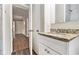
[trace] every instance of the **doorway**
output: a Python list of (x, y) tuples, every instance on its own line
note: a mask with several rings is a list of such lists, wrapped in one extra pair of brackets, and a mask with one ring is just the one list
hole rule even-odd
[(29, 25), (29, 5), (25, 5), (13, 4), (12, 7), (12, 13), (13, 17), (12, 24), (12, 29), (13, 43), (13, 50), (12, 55), (29, 55), (30, 54), (29, 45), (29, 31), (28, 33)]

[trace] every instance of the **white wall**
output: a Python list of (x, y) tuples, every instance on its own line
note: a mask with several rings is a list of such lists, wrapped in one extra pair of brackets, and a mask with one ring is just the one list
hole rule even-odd
[(3, 54), (6, 55), (10, 55), (12, 52), (12, 38), (13, 40), (12, 35), (12, 5), (10, 4), (4, 4), (3, 7)]
[(44, 11), (45, 19), (44, 17), (45, 21), (44, 19), (44, 27), (45, 25), (44, 29), (45, 27), (44, 31), (46, 32), (49, 32), (50, 30), (50, 5), (46, 4), (44, 7)]
[(2, 50), (2, 43), (3, 45), (2, 40), (3, 40), (2, 35), (2, 5), (0, 3), (0, 55), (1, 55), (3, 51)]
[(56, 4), (55, 7), (55, 23), (59, 23), (64, 22), (64, 4)]
[(51, 23), (55, 23), (55, 4), (45, 4), (44, 7), (44, 30), (45, 32), (49, 32), (50, 30), (50, 25)]
[(18, 34), (25, 34), (25, 23), (24, 22), (26, 21), (15, 21), (15, 33)]
[(37, 30), (41, 31), (40, 30), (40, 15), (41, 17), (40, 12), (40, 4), (33, 4), (32, 7), (32, 21), (33, 19), (32, 24), (33, 28), (32, 26), (33, 30), (33, 42), (32, 40), (33, 44), (33, 47), (34, 51), (38, 53), (37, 50), (37, 46), (38, 48), (37, 43), (38, 45), (37, 39), (38, 41), (37, 36)]
[(50, 4), (50, 23), (55, 23), (55, 4)]

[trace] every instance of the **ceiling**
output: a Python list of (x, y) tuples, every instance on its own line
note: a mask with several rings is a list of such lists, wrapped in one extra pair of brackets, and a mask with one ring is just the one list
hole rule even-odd
[[(30, 6), (28, 5), (21, 6), (23, 5), (20, 5), (16, 6), (18, 5), (13, 5), (13, 20), (18, 21), (16, 20), (20, 21), (24, 20), (26, 16), (27, 18), (29, 13), (29, 8), (28, 8)], [(25, 7), (25, 6), (29, 6), (28, 7)]]

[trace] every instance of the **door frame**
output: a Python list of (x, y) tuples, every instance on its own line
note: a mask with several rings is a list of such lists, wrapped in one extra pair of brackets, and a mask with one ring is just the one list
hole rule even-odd
[[(3, 28), (2, 29), (3, 29), (3, 55), (10, 55), (12, 53), (12, 4), (4, 4), (2, 5), (3, 12), (2, 13), (3, 13), (2, 18), (3, 20), (2, 20), (3, 23), (2, 25), (3, 25)], [(9, 15), (7, 16), (7, 15)], [(8, 17), (8, 16), (10, 16)]]
[(32, 24), (32, 4), (30, 4), (29, 11), (29, 22), (28, 20), (29, 24), (29, 30), (28, 28), (29, 36), (29, 43), (30, 55), (32, 55), (32, 29), (33, 31)]
[[(30, 4), (30, 6), (29, 6), (29, 16), (28, 16), (28, 21), (29, 23), (27, 23), (29, 27), (28, 31), (30, 30), (32, 30), (32, 4)], [(30, 55), (32, 55), (32, 32), (28, 32), (29, 33), (29, 50), (30, 50)], [(12, 48), (11, 49), (13, 51), (13, 35), (12, 35), (12, 41), (11, 40)], [(21, 6), (21, 9), (23, 7), (25, 8), (25, 6), (22, 5), (17, 5), (17, 7), (20, 7)], [(13, 31), (13, 24), (12, 24), (12, 31)], [(11, 21), (13, 21), (13, 17)], [(13, 13), (12, 13), (12, 16), (13, 16)], [(12, 9), (12, 10), (14, 10)], [(16, 4), (15, 4), (16, 5)], [(27, 7), (27, 6), (26, 6)], [(13, 34), (13, 33), (12, 33)]]

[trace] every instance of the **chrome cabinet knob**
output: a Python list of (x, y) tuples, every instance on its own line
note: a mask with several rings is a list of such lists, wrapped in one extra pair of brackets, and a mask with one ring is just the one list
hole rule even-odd
[(47, 51), (47, 49), (43, 50), (46, 51)]
[(47, 51), (47, 53), (50, 53), (50, 51)]

